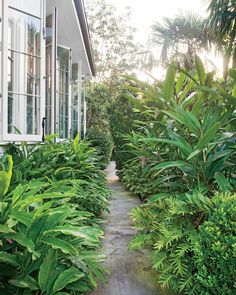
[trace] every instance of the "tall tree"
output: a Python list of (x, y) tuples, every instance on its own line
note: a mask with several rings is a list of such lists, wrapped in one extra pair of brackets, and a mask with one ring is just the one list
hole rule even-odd
[(185, 67), (191, 67), (193, 63), (195, 55), (202, 48), (206, 48), (207, 44), (207, 39), (203, 29), (204, 27), (205, 19), (197, 14), (190, 12), (179, 12), (181, 13), (173, 18), (169, 18), (165, 17), (162, 23), (158, 22), (153, 24), (150, 39), (150, 43), (151, 47), (160, 47), (161, 49), (160, 59), (163, 65), (170, 60), (174, 56), (178, 58), (180, 62), (183, 62)]
[(97, 82), (101, 82), (113, 76), (134, 68), (136, 63), (135, 61), (138, 48), (134, 40), (135, 32), (135, 28), (130, 25), (130, 10), (128, 7), (122, 14), (118, 12), (114, 5), (113, 5), (107, 0), (86, 0), (86, 5), (89, 25), (93, 47), (95, 60), (97, 71)]
[(236, 66), (236, 0), (208, 0), (209, 5), (208, 8), (210, 14), (209, 15), (207, 26), (214, 34), (216, 38), (219, 49), (223, 51), (224, 56), (223, 65), (223, 75), (226, 81), (228, 72), (229, 64), (232, 58), (234, 69)]

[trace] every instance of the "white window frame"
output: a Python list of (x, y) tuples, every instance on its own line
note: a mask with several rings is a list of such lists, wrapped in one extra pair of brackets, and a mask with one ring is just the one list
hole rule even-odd
[[(57, 138), (57, 141), (61, 141), (72, 138), (71, 137), (71, 113), (72, 93), (72, 53), (71, 48), (70, 48), (67, 46), (59, 44), (57, 44), (57, 48), (60, 47), (65, 49), (69, 51), (69, 65), (68, 70), (69, 76), (68, 81), (69, 79), (68, 92), (69, 93), (68, 100), (68, 131), (67, 129), (68, 137), (66, 138)], [(55, 131), (56, 133), (58, 129), (57, 124), (59, 124), (59, 122), (57, 122), (58, 118), (59, 108), (59, 94), (60, 94), (58, 90), (59, 88), (59, 71), (57, 63), (56, 65), (56, 88), (55, 107), (55, 121), (54, 125)], [(57, 54), (57, 58), (58, 60), (58, 56)]]
[(23, 141), (32, 142), (38, 142), (42, 141), (42, 130), (41, 123), (44, 116), (45, 118), (45, 50), (46, 52), (44, 33), (45, 35), (45, 21), (46, 9), (45, 0), (41, 0), (41, 16), (40, 14), (41, 26), (40, 30), (41, 32), (41, 44), (40, 48), (41, 52), (40, 73), (40, 106), (39, 123), (40, 123), (39, 130), (39, 134), (35, 135), (19, 134), (9, 134), (8, 131), (8, 83), (7, 79), (8, 75), (8, 23), (9, 15), (8, 0), (3, 0), (3, 61), (3, 77), (4, 77), (2, 85), (2, 129), (3, 141), (9, 142), (10, 141), (14, 141), (19, 142)]

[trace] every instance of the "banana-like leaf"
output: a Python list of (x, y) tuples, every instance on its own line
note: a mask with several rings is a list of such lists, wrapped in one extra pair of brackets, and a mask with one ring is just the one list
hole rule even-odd
[(38, 281), (40, 288), (42, 292), (46, 291), (47, 287), (48, 287), (49, 279), (51, 275), (56, 267), (57, 257), (57, 252), (54, 250), (49, 250), (44, 259), (41, 265), (39, 270)]
[(200, 58), (196, 55), (195, 57), (195, 61), (197, 72), (199, 79), (201, 85), (203, 85), (205, 81), (206, 76), (205, 69), (203, 63)]
[(0, 224), (0, 233), (14, 233), (15, 231), (7, 226), (7, 225)]
[(70, 268), (66, 270), (62, 273), (59, 275), (54, 284), (53, 288), (53, 292), (55, 293), (63, 289), (69, 284), (74, 282), (77, 281), (83, 277), (84, 277), (84, 273), (80, 271), (76, 268), (74, 267), (70, 267)]
[(215, 176), (216, 181), (223, 193), (226, 193), (232, 190), (233, 189), (227, 178), (221, 173), (216, 173)]
[(72, 236), (81, 238), (85, 240), (86, 241), (95, 243), (93, 242), (99, 242), (99, 237), (104, 233), (99, 229), (95, 229), (97, 228), (86, 226), (82, 227), (68, 226), (70, 225), (66, 225), (62, 226), (57, 226), (52, 229), (53, 230), (45, 231), (44, 235), (45, 234), (46, 235), (49, 233), (61, 233), (66, 235), (70, 235)]
[(21, 288), (28, 289), (32, 291), (35, 291), (39, 289), (39, 287), (36, 280), (32, 277), (30, 276), (28, 276), (24, 278), (13, 279), (9, 280), (9, 283), (12, 285), (18, 287), (16, 288)]
[(170, 101), (171, 98), (174, 92), (175, 81), (176, 71), (176, 66), (173, 62), (168, 68), (167, 70), (165, 79), (164, 83), (163, 92), (163, 96), (166, 101)]
[(207, 145), (212, 141), (216, 134), (219, 130), (220, 127), (220, 123), (218, 122), (216, 123), (212, 126), (212, 127), (208, 129), (201, 139), (199, 141), (196, 146), (196, 150), (201, 150), (205, 148), (206, 146)]
[(7, 264), (17, 267), (19, 266), (19, 262), (17, 256), (12, 254), (10, 254), (6, 252), (1, 251), (0, 254), (0, 261)]
[(11, 239), (21, 245), (27, 248), (28, 251), (33, 254), (33, 258), (37, 258), (41, 255), (39, 253), (35, 251), (35, 246), (32, 240), (25, 235), (21, 232), (17, 232), (15, 233), (9, 234), (5, 234), (5, 236), (7, 239)]
[(46, 237), (42, 239), (43, 243), (44, 243), (50, 246), (54, 249), (58, 249), (62, 251), (63, 253), (72, 255), (73, 256), (77, 256), (78, 254), (78, 252), (71, 244), (64, 240), (53, 237)]
[(182, 89), (184, 85), (184, 83), (186, 79), (186, 76), (182, 71), (179, 75), (179, 76), (176, 82), (176, 93), (179, 94)]

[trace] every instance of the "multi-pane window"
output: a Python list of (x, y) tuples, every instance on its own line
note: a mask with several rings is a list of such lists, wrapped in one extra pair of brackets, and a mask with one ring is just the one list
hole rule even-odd
[(57, 79), (58, 77), (57, 84), (58, 84), (56, 106), (57, 110), (56, 115), (56, 132), (59, 136), (59, 138), (69, 138), (69, 103), (70, 69), (70, 50), (64, 47), (58, 46), (57, 51), (58, 58), (57, 59)]
[(40, 18), (9, 6), (8, 15), (9, 13), (8, 22), (8, 134), (17, 134), (36, 135), (40, 134), (40, 106), (41, 94), (40, 90), (41, 76), (40, 71), (41, 73), (41, 20)]

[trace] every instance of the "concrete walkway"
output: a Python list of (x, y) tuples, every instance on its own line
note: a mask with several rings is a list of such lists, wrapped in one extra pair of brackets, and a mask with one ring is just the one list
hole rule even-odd
[(151, 264), (147, 256), (140, 252), (132, 252), (128, 251), (128, 243), (135, 233), (130, 220), (129, 214), (132, 209), (140, 204), (139, 199), (131, 193), (127, 192), (122, 184), (118, 180), (117, 176), (115, 174), (115, 163), (111, 162), (107, 169), (108, 179), (109, 185), (113, 192), (110, 204), (110, 214), (103, 214), (104, 222), (103, 226), (105, 233), (105, 237), (103, 241), (103, 250), (107, 257), (104, 265), (109, 272), (106, 283), (104, 285), (100, 285), (96, 291), (90, 295), (167, 295), (162, 290), (161, 292), (156, 284), (155, 276), (151, 268)]

